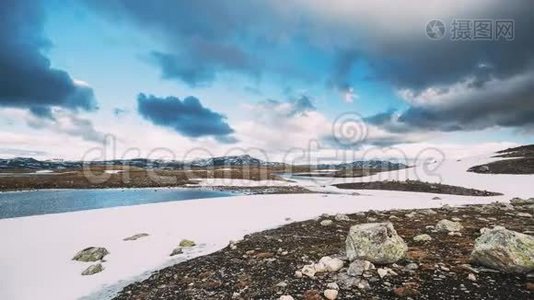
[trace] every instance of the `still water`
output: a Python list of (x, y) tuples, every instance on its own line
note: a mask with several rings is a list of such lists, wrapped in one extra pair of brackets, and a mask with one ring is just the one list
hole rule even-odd
[(126, 206), (151, 203), (187, 200), (205, 198), (223, 197), (235, 195), (237, 193), (217, 191), (183, 188), (137, 188), (133, 189), (80, 189), (58, 190), (44, 190), (13, 192), (4, 192), (0, 193), (0, 219), (27, 216), (95, 209), (120, 206)]

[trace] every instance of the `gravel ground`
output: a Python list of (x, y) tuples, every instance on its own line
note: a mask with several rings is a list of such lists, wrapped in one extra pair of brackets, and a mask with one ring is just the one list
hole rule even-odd
[[(455, 208), (445, 207), (431, 210), (408, 210), (372, 211), (348, 215), (349, 220), (324, 215), (317, 219), (293, 223), (277, 228), (245, 236), (242, 240), (210, 255), (196, 258), (155, 272), (150, 278), (130, 285), (120, 292), (117, 299), (277, 299), (282, 295), (291, 295), (296, 299), (327, 299), (322, 296), (329, 283), (336, 282), (340, 285), (338, 299), (395, 299), (405, 297), (424, 299), (534, 299), (534, 274), (505, 274), (470, 264), (469, 258), (475, 240), (480, 234), (480, 228), (497, 225), (528, 234), (534, 234), (534, 220), (528, 213), (534, 213), (532, 205), (518, 206), (493, 204), (483, 206), (479, 205)], [(409, 246), (407, 256), (395, 264), (376, 266), (393, 270), (396, 275), (389, 274), (380, 279), (376, 270), (367, 271), (364, 280), (369, 283), (369, 288), (345, 287), (341, 284), (348, 265), (347, 261), (339, 272), (319, 273), (313, 278), (295, 276), (295, 271), (326, 256), (344, 258), (344, 241), (351, 225), (361, 223), (391, 221), (398, 233)], [(432, 228), (440, 219), (458, 220), (464, 227), (460, 236), (437, 232)], [(432, 237), (431, 241), (415, 242), (412, 237), (425, 232)], [(326, 219), (334, 221), (329, 227), (320, 224)], [(405, 266), (416, 263), (418, 269), (410, 270)]]

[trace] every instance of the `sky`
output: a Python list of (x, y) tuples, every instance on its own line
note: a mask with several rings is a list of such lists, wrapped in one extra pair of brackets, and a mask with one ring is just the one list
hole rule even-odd
[[(30, 156), (40, 159), (106, 159), (139, 157), (177, 159), (248, 153), (270, 161), (313, 157), (330, 161), (393, 156), (412, 158), (425, 153), (440, 153), (452, 157), (498, 150), (512, 146), (534, 142), (534, 47), (532, 38), (534, 7), (529, 0), (407, 1), (395, 6), (391, 1), (313, 0), (270, 1), (200, 0), (194, 1), (86, 0), (5, 0), (0, 3), (0, 157)], [(430, 25), (432, 20), (438, 20), (444, 27)]]

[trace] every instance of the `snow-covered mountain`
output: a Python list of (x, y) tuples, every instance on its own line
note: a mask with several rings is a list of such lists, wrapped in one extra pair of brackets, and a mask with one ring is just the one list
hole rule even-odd
[[(247, 155), (240, 155), (238, 156), (225, 156), (194, 160), (189, 162), (175, 161), (152, 160), (139, 158), (138, 159), (120, 160), (98, 161), (87, 162), (92, 165), (113, 166), (132, 166), (142, 168), (171, 169), (181, 169), (186, 166), (196, 168), (221, 167), (248, 166), (277, 167), (285, 166), (283, 163), (275, 162), (269, 162)], [(0, 169), (21, 169), (44, 170), (54, 170), (76, 168), (81, 168), (84, 163), (80, 161), (64, 161), (58, 160), (40, 161), (33, 158), (15, 158), (11, 159), (0, 159)], [(367, 161), (356, 161), (348, 163), (321, 165), (316, 166), (317, 169), (361, 169), (390, 170), (406, 168), (407, 166), (401, 163), (396, 163), (388, 161), (373, 160)]]
[(264, 161), (253, 157), (249, 155), (240, 155), (238, 156), (226, 156), (195, 160), (190, 162), (189, 165), (193, 167), (205, 167), (236, 166), (267, 166), (271, 167), (278, 166), (283, 166), (283, 163), (270, 162)]

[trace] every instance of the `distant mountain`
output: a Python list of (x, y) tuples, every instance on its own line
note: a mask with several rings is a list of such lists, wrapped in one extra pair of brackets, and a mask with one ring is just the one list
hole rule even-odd
[[(274, 167), (280, 167), (286, 164), (275, 162), (269, 162), (255, 158), (249, 155), (240, 155), (238, 156), (225, 156), (194, 160), (189, 162), (175, 161), (153, 160), (138, 158), (139, 159), (97, 161), (85, 162), (92, 165), (109, 166), (130, 166), (142, 168), (169, 169), (183, 169), (185, 166), (195, 168), (222, 167), (249, 166)], [(14, 158), (12, 159), (0, 159), (0, 169), (15, 169), (48, 170), (75, 169), (82, 167), (84, 163), (80, 161), (68, 161), (54, 160), (40, 161), (33, 158)], [(335, 169), (339, 170), (348, 169), (362, 169), (385, 170), (403, 169), (409, 167), (401, 163), (395, 163), (388, 161), (370, 160), (368, 161), (356, 161), (348, 163), (334, 164), (323, 164), (316, 166), (319, 169)]]
[(54, 169), (77, 168), (82, 166), (81, 162), (76, 162), (54, 161), (40, 161), (33, 158), (22, 158), (19, 157), (11, 159), (0, 159), (0, 169), (28, 169), (33, 170)]
[(269, 162), (258, 159), (253, 157), (249, 155), (241, 155), (239, 156), (226, 156), (195, 160), (189, 163), (190, 167), (210, 167), (233, 166), (262, 166), (267, 167), (283, 166), (283, 163)]

